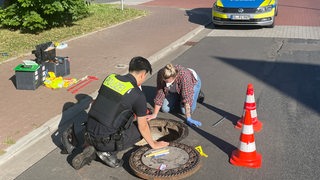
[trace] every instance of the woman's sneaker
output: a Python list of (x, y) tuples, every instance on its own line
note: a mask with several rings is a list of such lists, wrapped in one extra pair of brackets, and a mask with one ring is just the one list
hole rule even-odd
[(77, 170), (78, 170), (84, 166), (85, 165), (90, 165), (88, 164), (92, 163), (90, 162), (96, 158), (95, 152), (96, 154), (95, 148), (92, 146), (87, 146), (83, 151), (83, 152), (77, 155), (76, 155), (72, 161), (72, 166)]

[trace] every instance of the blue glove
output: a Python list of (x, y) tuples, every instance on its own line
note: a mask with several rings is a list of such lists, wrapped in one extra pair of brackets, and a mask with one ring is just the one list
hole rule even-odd
[(187, 120), (187, 124), (190, 126), (194, 126), (198, 127), (202, 125), (202, 123), (200, 121), (194, 120), (190, 117), (188, 117)]

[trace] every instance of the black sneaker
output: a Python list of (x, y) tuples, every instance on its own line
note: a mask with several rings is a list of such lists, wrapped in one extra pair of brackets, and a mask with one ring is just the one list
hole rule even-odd
[(98, 156), (104, 163), (113, 168), (117, 168), (122, 166), (123, 162), (123, 160), (122, 159), (118, 159), (116, 155), (117, 154), (113, 154), (109, 152), (101, 152), (97, 151), (97, 154)]
[(200, 90), (197, 101), (198, 102), (202, 104), (204, 101), (205, 97), (204, 93)]
[(96, 154), (95, 148), (93, 146), (89, 146), (85, 148), (82, 153), (79, 154), (75, 156), (73, 160), (72, 161), (72, 166), (77, 170), (78, 170), (83, 167), (83, 166), (88, 164), (88, 166), (91, 162), (91, 161), (95, 159), (96, 157), (95, 152)]

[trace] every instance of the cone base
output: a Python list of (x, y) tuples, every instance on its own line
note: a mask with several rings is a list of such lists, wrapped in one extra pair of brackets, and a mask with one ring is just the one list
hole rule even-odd
[[(257, 132), (261, 131), (263, 125), (259, 120), (255, 120), (257, 121), (253, 122), (253, 128), (255, 132)], [(243, 121), (242, 117), (241, 119), (238, 120), (236, 125), (235, 126), (236, 129), (242, 129)]]
[[(237, 166), (243, 166), (251, 168), (260, 168), (262, 163), (262, 158), (261, 154), (260, 154), (256, 152), (254, 154), (256, 155), (252, 155), (255, 157), (245, 158), (247, 159), (241, 158), (239, 156), (239, 151), (238, 149), (233, 151), (230, 159), (230, 163)], [(245, 152), (240, 152), (243, 153)]]

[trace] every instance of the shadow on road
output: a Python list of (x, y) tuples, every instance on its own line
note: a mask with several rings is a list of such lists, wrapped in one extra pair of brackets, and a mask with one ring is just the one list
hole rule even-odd
[(62, 154), (64, 149), (63, 147), (62, 149), (61, 138), (62, 133), (70, 124), (74, 124), (75, 135), (76, 134), (78, 142), (79, 145), (83, 144), (83, 138), (82, 136), (83, 132), (83, 128), (82, 123), (86, 121), (87, 116), (87, 112), (84, 110), (88, 109), (93, 99), (89, 95), (85, 94), (78, 94), (74, 97), (77, 101), (76, 103), (70, 102), (66, 102), (63, 107), (62, 110), (62, 116), (58, 126), (58, 128), (51, 136), (53, 143), (62, 150)]
[(237, 124), (237, 121), (241, 118), (237, 116), (228, 112), (213, 106), (204, 102), (203, 104), (202, 102), (202, 105), (210, 110), (211, 110), (216, 113), (220, 115), (226, 119), (230, 121), (235, 125)]
[(191, 130), (192, 129), (200, 135), (205, 138), (213, 144), (217, 146), (220, 150), (227, 154), (230, 159), (230, 157), (231, 155), (233, 150), (237, 149), (237, 147), (211, 134), (201, 129), (194, 126), (191, 126)]
[(211, 8), (194, 8), (196, 9), (186, 10), (186, 15), (189, 16), (189, 22), (196, 24), (202, 25), (205, 26), (211, 23)]
[[(216, 59), (232, 66), (258, 79), (281, 92), (281, 93), (286, 95), (317, 112), (320, 113), (320, 108), (319, 104), (320, 98), (320, 65), (312, 64), (306, 64), (295, 62), (271, 62), (260, 60), (238, 59), (233, 58), (217, 57), (213, 57), (211, 58)], [(257, 101), (259, 101), (259, 96)]]
[[(193, 126), (188, 126), (192, 129), (197, 133), (208, 140), (209, 141), (213, 144), (215, 145), (222, 151), (228, 155), (228, 157), (230, 157), (233, 150), (237, 149), (238, 148), (229, 143), (219, 138), (218, 137), (211, 134), (197, 127)], [(181, 114), (177, 113), (171, 113), (178, 118), (183, 120), (185, 119)]]

